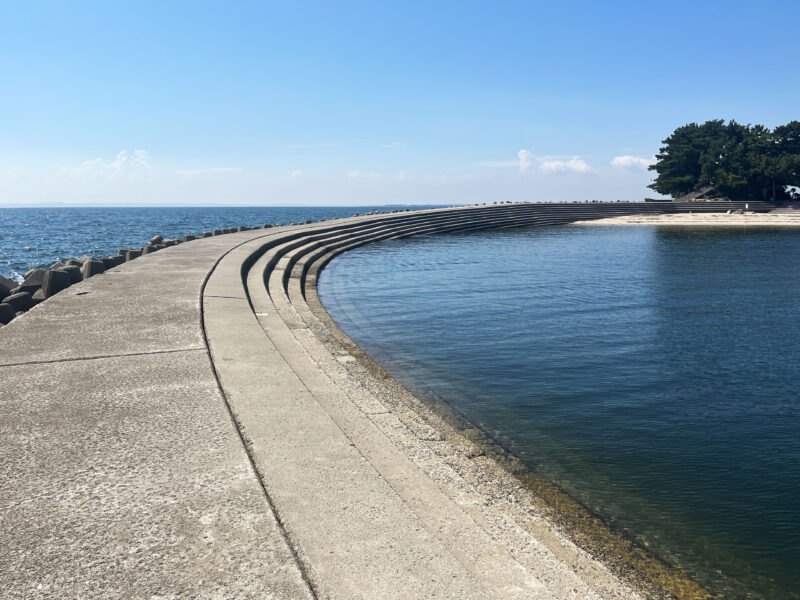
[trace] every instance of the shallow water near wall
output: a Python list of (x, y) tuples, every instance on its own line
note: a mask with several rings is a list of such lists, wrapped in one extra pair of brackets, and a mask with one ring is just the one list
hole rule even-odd
[(411, 389), (442, 399), (522, 461), (617, 529), (717, 593), (733, 598), (800, 598), (800, 319), (800, 231), (787, 229), (726, 229), (589, 226), (435, 236), (387, 241), (353, 250), (335, 259), (321, 274), (318, 291), (326, 308), (353, 340)]

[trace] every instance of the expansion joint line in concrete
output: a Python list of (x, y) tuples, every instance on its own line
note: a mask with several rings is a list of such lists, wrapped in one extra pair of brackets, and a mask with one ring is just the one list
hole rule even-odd
[(99, 360), (113, 358), (145, 356), (186, 352), (199, 352), (206, 351), (206, 348), (185, 348), (181, 349), (159, 350), (144, 352), (125, 353), (79, 357), (72, 357), (60, 359), (44, 360), (36, 360), (21, 362), (0, 364), (0, 368), (44, 364), (80, 361)]
[(242, 296), (238, 296), (218, 295), (208, 295), (207, 297), (213, 298), (234, 299), (239, 299), (243, 300), (247, 299), (246, 297)]
[(211, 354), (205, 323), (204, 291), (211, 276), (221, 261), (232, 251), (249, 242), (262, 237), (270, 237), (271, 234), (250, 239), (229, 249), (217, 259), (203, 280), (200, 291), (200, 323), (205, 349), (218, 390), (223, 400), (229, 416), (239, 438), (253, 473), (264, 496), (266, 502), (275, 519), (282, 538), (293, 557), (302, 578), (310, 594), (316, 600), (320, 599), (312, 583), (305, 565), (292, 541), (280, 516), (275, 503), (259, 473), (252, 451), (232, 408), (231, 404), (223, 388)]

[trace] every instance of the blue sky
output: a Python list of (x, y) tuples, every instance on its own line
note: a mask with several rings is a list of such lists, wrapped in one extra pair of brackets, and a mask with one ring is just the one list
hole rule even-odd
[(35, 202), (309, 204), (433, 203), (514, 200), (642, 199), (652, 176), (644, 169), (665, 136), (684, 123), (722, 117), (774, 126), (800, 117), (800, 50), (793, 30), (800, 14), (797, 3), (671, 2), (474, 3), (134, 2), (5, 2), (0, 17), (0, 203)]

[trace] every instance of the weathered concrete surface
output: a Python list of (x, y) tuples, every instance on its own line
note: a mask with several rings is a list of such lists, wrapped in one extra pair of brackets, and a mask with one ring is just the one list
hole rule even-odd
[[(205, 351), (191, 351), (5, 367), (0, 371), (4, 384), (0, 415), (2, 446), (0, 508), (0, 574), (3, 598), (66, 597), (237, 597), (256, 596), (293, 598), (310, 597), (241, 445), (210, 371)], [(25, 382), (9, 389), (8, 382)]]
[(390, 236), (568, 222), (572, 218), (597, 218), (595, 206), (501, 206), (383, 215), (206, 237), (147, 254), (66, 289), (0, 329), (0, 532), (0, 597), (40, 597), (492, 598), (636, 598), (638, 594), (548, 526), (529, 508), (502, 509), (490, 464), (480, 466), (461, 449), (469, 444), (437, 429), (377, 382), (353, 377), (349, 353), (333, 354), (323, 338), (337, 336), (307, 307), (303, 283), (337, 251)]
[(229, 239), (222, 244), (195, 249), (190, 243), (134, 261), (61, 292), (3, 328), (0, 338), (0, 365), (0, 379), (0, 598), (201, 598), (308, 598), (312, 596), (271, 509), (218, 388), (204, 343), (200, 323), (200, 291), (204, 278), (220, 255), (239, 240)]
[(29, 311), (24, 320), (14, 321), (4, 329), (0, 354), (0, 365), (23, 362), (58, 360), (115, 355), (205, 348), (200, 320), (200, 290), (204, 280), (220, 256), (231, 247), (259, 233), (247, 232), (237, 239), (233, 236), (184, 244), (139, 258), (72, 286)]

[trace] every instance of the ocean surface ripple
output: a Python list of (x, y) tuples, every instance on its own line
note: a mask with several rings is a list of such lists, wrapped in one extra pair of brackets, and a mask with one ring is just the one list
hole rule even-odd
[[(186, 234), (197, 234), (217, 228), (236, 227), (242, 225), (261, 226), (265, 223), (284, 224), (313, 220), (350, 217), (356, 212), (363, 214), (374, 209), (369, 207), (108, 207), (41, 207), (37, 208), (0, 208), (0, 275), (17, 279), (29, 269), (35, 267), (47, 267), (57, 261), (83, 255), (98, 256), (116, 254), (119, 248), (139, 248), (156, 233), (168, 237), (181, 237)], [(381, 206), (379, 210), (389, 210), (396, 207)], [(414, 209), (430, 207), (415, 205)]]

